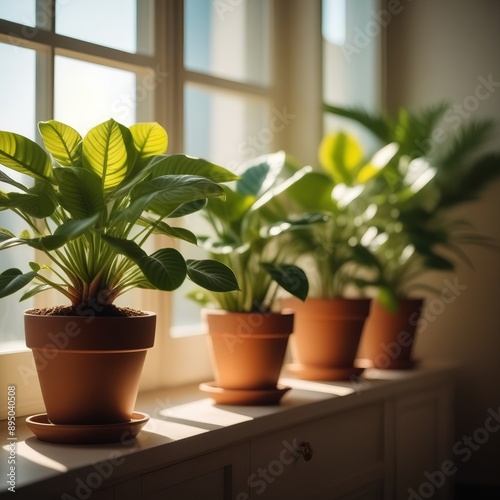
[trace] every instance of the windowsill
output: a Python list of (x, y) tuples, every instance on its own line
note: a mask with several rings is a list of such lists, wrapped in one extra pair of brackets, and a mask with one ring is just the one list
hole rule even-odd
[[(103, 479), (103, 486), (111, 485), (126, 479), (132, 473), (136, 475), (232, 445), (266, 433), (350, 409), (368, 403), (376, 398), (405, 395), (410, 389), (434, 385), (440, 380), (452, 380), (454, 369), (448, 367), (426, 366), (416, 370), (406, 371), (391, 371), (367, 370), (363, 378), (356, 382), (311, 382), (289, 378), (282, 378), (279, 383), (293, 387), (283, 398), (279, 406), (216, 406), (194, 386), (144, 393), (139, 396), (135, 409), (149, 414), (151, 418), (136, 439), (116, 444), (75, 446), (45, 443), (36, 439), (26, 426), (23, 418), (17, 419), (16, 493), (36, 495), (36, 486), (41, 483), (49, 484), (60, 481), (74, 490), (77, 478), (83, 477), (95, 471), (95, 464), (112, 460), (120, 464), (114, 467), (112, 481)], [(2, 445), (1, 454), (1, 469), (4, 479), (8, 467), (7, 424), (3, 421), (0, 435)], [(3, 480), (0, 492), (6, 491), (7, 484)]]

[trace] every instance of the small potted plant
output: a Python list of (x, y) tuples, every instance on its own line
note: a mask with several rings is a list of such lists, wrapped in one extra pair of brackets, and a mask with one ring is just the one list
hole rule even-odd
[(320, 161), (323, 171), (310, 172), (294, 185), (289, 196), (298, 202), (301, 210), (321, 211), (328, 215), (328, 222), (322, 225), (306, 226), (287, 235), (287, 243), (289, 250), (297, 255), (308, 256), (303, 265), (310, 277), (311, 291), (307, 300), (303, 304), (290, 300), (290, 305), (296, 313), (296, 326), (292, 342), (294, 363), (287, 368), (300, 377), (315, 380), (343, 380), (358, 376), (364, 370), (354, 364), (364, 325), (370, 311), (371, 299), (366, 293), (367, 286), (375, 286), (379, 278), (380, 266), (378, 260), (362, 240), (362, 221), (367, 215), (359, 208), (364, 204), (360, 199), (366, 184), (373, 175), (391, 160), (395, 152), (394, 147), (384, 147), (369, 160), (364, 159), (358, 143), (342, 132), (325, 138), (320, 146)]
[(500, 174), (500, 153), (481, 153), (480, 148), (490, 135), (493, 125), (491, 121), (466, 121), (456, 130), (447, 130), (442, 121), (448, 108), (447, 103), (439, 103), (416, 112), (402, 108), (396, 116), (373, 114), (357, 109), (349, 109), (327, 106), (326, 110), (355, 121), (373, 133), (381, 144), (390, 144), (397, 147), (397, 153), (389, 163), (371, 178), (360, 197), (363, 202), (362, 209), (370, 213), (362, 222), (363, 239), (380, 263), (377, 300), (373, 302), (371, 314), (366, 324), (358, 354), (361, 364), (381, 368), (409, 368), (413, 366), (412, 349), (419, 318), (424, 305), (423, 291), (438, 292), (418, 278), (428, 271), (452, 271), (459, 259), (471, 265), (461, 246), (471, 244), (496, 247), (490, 239), (476, 233), (467, 221), (450, 219), (449, 209), (477, 197), (481, 190)]
[[(49, 289), (58, 290), (70, 304), (41, 310), (33, 309), (25, 313), (26, 343), (33, 351), (47, 413), (45, 421), (32, 423), (66, 429), (76, 425), (91, 428), (85, 440), (100, 439), (91, 433), (104, 423), (108, 428), (131, 422), (141, 372), (147, 349), (153, 346), (156, 314), (114, 306), (115, 299), (133, 288), (155, 289), (168, 291), (177, 288), (187, 277), (201, 286), (218, 292), (237, 289), (238, 285), (231, 270), (219, 262), (186, 260), (175, 248), (162, 248), (148, 255), (141, 247), (153, 234), (162, 234), (196, 243), (196, 236), (186, 229), (170, 226), (164, 219), (188, 214), (203, 207), (207, 199), (224, 197), (224, 191), (218, 183), (233, 180), (236, 176), (224, 169), (203, 160), (180, 155), (164, 155), (168, 140), (165, 130), (157, 123), (139, 123), (128, 128), (111, 119), (91, 129), (83, 138), (72, 128), (55, 120), (38, 123), (45, 150), (30, 139), (11, 132), (0, 132), (0, 165), (25, 175), (29, 182), (23, 183), (0, 171), (0, 182), (12, 190), (0, 192), (0, 210), (10, 210), (24, 221), (26, 228), (20, 235), (0, 227), (0, 250), (7, 251), (21, 245), (27, 245), (46, 256), (48, 264), (29, 263), (30, 270), (6, 269), (0, 275), (0, 298), (13, 293), (32, 283), (22, 300)], [(49, 439), (59, 439), (53, 432)]]
[(292, 263), (288, 251), (280, 243), (282, 236), (303, 224), (307, 224), (318, 218), (313, 214), (304, 214), (301, 219), (290, 220), (279, 197), (307, 172), (307, 167), (290, 177), (285, 175), (286, 156), (283, 151), (251, 160), (241, 167), (242, 173), (234, 188), (225, 185), (226, 201), (221, 203), (214, 199), (209, 200), (204, 213), (213, 230), (213, 235), (204, 239), (204, 246), (211, 254), (212, 258), (231, 267), (236, 274), (241, 290), (223, 293), (203, 292), (197, 291), (190, 295), (204, 305), (203, 315), (208, 326), (208, 337), (215, 379), (214, 383), (201, 385), (201, 389), (211, 394), (218, 402), (233, 403), (276, 403), (287, 389), (276, 386), (284, 359), (289, 336), (293, 330), (293, 312), (276, 310), (279, 288), (283, 289), (304, 301), (308, 292), (308, 281), (303, 271)]

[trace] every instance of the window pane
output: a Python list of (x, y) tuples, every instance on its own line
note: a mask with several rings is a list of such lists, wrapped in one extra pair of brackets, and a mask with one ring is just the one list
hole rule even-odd
[(136, 114), (136, 75), (130, 72), (60, 56), (55, 57), (55, 67), (54, 118), (73, 127), (83, 136), (93, 126), (112, 118), (127, 126), (131, 125), (135, 122)]
[(235, 170), (244, 161), (262, 154), (272, 151), (274, 135), (280, 132), (281, 128), (270, 114), (268, 103), (262, 100), (248, 98), (225, 92), (209, 91), (193, 85), (186, 85), (185, 92), (185, 145), (184, 149), (187, 154), (204, 158), (230, 169)]
[(14, 1), (2, 0), (0, 3), (0, 18), (21, 24), (34, 27), (36, 24), (36, 0), (18, 0)]
[[(112, 48), (134, 53), (138, 52), (137, 27), (137, 0), (56, 0), (56, 33)], [(150, 0), (140, 0), (144, 4)]]
[[(258, 101), (221, 92), (209, 91), (188, 84), (185, 89), (185, 152), (193, 156), (202, 157), (237, 172), (238, 166), (246, 160), (273, 151), (273, 136), (282, 128), (274, 126), (275, 122), (266, 102)], [(181, 333), (200, 333), (195, 329), (186, 326), (200, 323), (200, 309), (198, 305), (185, 297), (186, 293), (197, 288), (190, 281), (186, 281), (182, 287), (173, 294), (173, 335)], [(200, 214), (194, 214), (185, 218), (184, 226), (198, 234), (210, 234), (210, 229)], [(192, 245), (181, 243), (181, 251), (185, 257), (197, 259), (206, 258), (206, 254), (200, 249)], [(185, 330), (177, 328), (185, 326)]]
[(324, 77), (324, 101), (335, 104), (365, 106), (371, 108), (377, 104), (379, 90), (376, 76), (380, 43), (380, 35), (383, 28), (373, 17), (373, 13), (377, 11), (377, 0), (361, 0), (357, 2), (347, 2), (343, 0), (323, 0), (323, 37)]
[[(0, 43), (0, 60), (2, 64), (3, 76), (0, 80), (0, 129), (18, 133), (34, 140), (36, 127), (35, 118), (35, 63), (36, 55), (34, 51), (17, 46)], [(0, 299), (0, 350), (6, 348), (5, 342), (16, 340), (24, 339), (23, 318), (23, 311), (28, 308), (33, 307), (33, 300), (19, 303), (22, 291), (13, 295)], [(28, 262), (34, 260), (34, 250), (21, 246), (10, 249), (0, 251), (0, 273), (9, 268), (19, 268), (25, 272), (29, 271)], [(26, 227), (26, 223), (9, 211), (0, 211), (0, 226), (9, 230), (17, 235)], [(4, 171), (13, 179), (26, 183), (27, 177), (4, 167), (0, 167)], [(8, 192), (16, 189), (0, 182), (0, 189)]]
[(269, 2), (262, 0), (243, 0), (236, 2), (214, 2), (203, 0), (185, 0), (185, 65), (187, 69), (237, 81), (265, 85), (269, 84)]
[[(324, 101), (333, 105), (362, 107), (369, 110), (375, 109), (379, 106), (380, 84), (379, 66), (381, 45), (380, 36), (383, 28), (373, 15), (378, 9), (376, 0), (360, 0), (356, 2), (348, 2), (344, 0), (323, 0), (323, 75)], [(334, 130), (341, 127), (357, 134), (362, 141), (373, 142), (370, 134), (355, 124), (330, 114), (325, 113), (325, 130)]]

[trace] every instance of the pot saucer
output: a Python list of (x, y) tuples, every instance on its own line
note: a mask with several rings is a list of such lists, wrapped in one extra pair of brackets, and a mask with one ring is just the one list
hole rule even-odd
[(402, 361), (398, 360), (390, 360), (389, 366), (375, 366), (371, 359), (365, 358), (359, 358), (355, 360), (355, 366), (360, 367), (366, 368), (370, 368), (384, 370), (406, 370), (411, 369), (416, 367), (419, 362), (418, 360), (406, 360)]
[(299, 378), (315, 381), (332, 381), (349, 380), (353, 377), (359, 376), (365, 369), (361, 367), (336, 368), (320, 367), (300, 364), (298, 363), (285, 364), (285, 368), (288, 372)]
[(199, 384), (199, 389), (208, 395), (214, 400), (216, 404), (235, 405), (270, 405), (277, 404), (285, 393), (291, 389), (289, 386), (278, 385), (275, 389), (261, 390), (227, 389), (216, 386), (214, 382), (208, 382)]
[(49, 421), (46, 413), (39, 414), (31, 416), (26, 419), (26, 424), (39, 440), (52, 443), (65, 444), (96, 444), (118, 442), (131, 439), (136, 436), (149, 419), (149, 415), (139, 412), (132, 413), (132, 419), (128, 422), (112, 424), (96, 424), (92, 425), (74, 424), (70, 425), (54, 424)]

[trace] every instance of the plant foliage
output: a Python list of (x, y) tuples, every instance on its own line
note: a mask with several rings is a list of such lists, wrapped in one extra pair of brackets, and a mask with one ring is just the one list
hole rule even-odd
[[(0, 251), (26, 244), (46, 255), (51, 263), (42, 265), (30, 263), (31, 270), (8, 269), (0, 274), (0, 298), (9, 295), (31, 283), (32, 287), (22, 296), (23, 300), (49, 288), (57, 289), (74, 305), (95, 301), (111, 303), (120, 295), (136, 287), (169, 291), (175, 289), (187, 278), (212, 291), (220, 292), (239, 289), (233, 271), (217, 261), (186, 261), (176, 248), (162, 248), (149, 254), (142, 248), (153, 234), (165, 235), (197, 244), (197, 237), (185, 228), (172, 226), (164, 220), (188, 214), (203, 208), (209, 199), (223, 199), (226, 193), (219, 183), (236, 180), (236, 175), (204, 160), (181, 155), (165, 155), (168, 139), (166, 131), (157, 123), (140, 123), (127, 127), (111, 119), (94, 127), (82, 138), (78, 132), (69, 126), (54, 120), (39, 123), (39, 129), (45, 149), (26, 137), (10, 132), (0, 132), (0, 162), (7, 170), (0, 170), (0, 183), (11, 187), (9, 191), (0, 191), (0, 210), (10, 210), (25, 222), (27, 229), (17, 236), (6, 228), (0, 228)], [(29, 182), (20, 182), (16, 173), (24, 174)]]
[(203, 212), (213, 231), (211, 235), (203, 239), (203, 245), (210, 253), (212, 258), (228, 265), (234, 270), (241, 287), (241, 292), (211, 293), (194, 292), (190, 296), (205, 305), (214, 305), (229, 311), (246, 312), (271, 310), (280, 287), (304, 301), (308, 293), (308, 281), (304, 271), (294, 264), (287, 249), (280, 244), (284, 235), (306, 225), (324, 220), (322, 215), (308, 213), (296, 218), (290, 218), (287, 214), (284, 198), (290, 189), (308, 172), (310, 168), (304, 168), (291, 175), (287, 174), (285, 153), (281, 151), (253, 159), (241, 166), (242, 175), (233, 187), (225, 186), (226, 202), (213, 198), (209, 200)]

